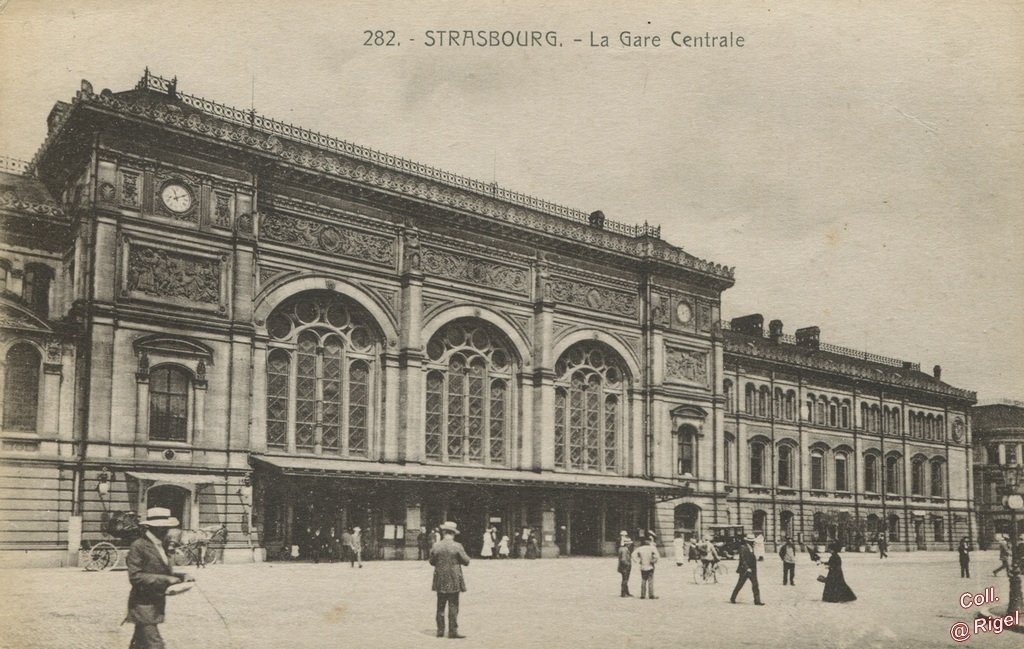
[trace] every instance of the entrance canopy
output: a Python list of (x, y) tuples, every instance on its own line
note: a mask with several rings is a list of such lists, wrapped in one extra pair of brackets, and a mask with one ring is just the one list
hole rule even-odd
[(252, 459), (256, 465), (264, 465), (285, 475), (333, 477), (356, 479), (401, 481), (421, 481), (520, 487), (533, 486), (644, 492), (666, 495), (682, 492), (683, 486), (640, 478), (605, 475), (570, 474), (456, 466), (384, 463), (316, 457), (252, 455)]

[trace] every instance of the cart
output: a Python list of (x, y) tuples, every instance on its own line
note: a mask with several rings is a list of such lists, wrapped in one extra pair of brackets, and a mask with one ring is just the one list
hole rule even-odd
[(127, 511), (119, 511), (104, 515), (101, 530), (105, 537), (111, 537), (115, 542), (104, 540), (80, 549), (79, 564), (85, 571), (101, 571), (110, 570), (116, 567), (124, 567), (124, 560), (127, 550), (124, 546), (139, 535), (138, 516), (135, 512)]

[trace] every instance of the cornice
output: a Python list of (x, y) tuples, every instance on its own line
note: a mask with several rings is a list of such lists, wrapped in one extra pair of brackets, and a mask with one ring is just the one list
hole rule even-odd
[(106, 89), (97, 95), (85, 80), (69, 108), (52, 117), (50, 132), (31, 165), (37, 167), (56, 140), (63, 135), (70, 116), (87, 106), (247, 148), (285, 164), (446, 207), (470, 212), (486, 218), (638, 258), (650, 264), (663, 264), (697, 273), (727, 287), (733, 283), (734, 269), (695, 257), (657, 238), (660, 234), (656, 228), (607, 223), (607, 230), (580, 221), (584, 213), (513, 192), (352, 144), (200, 98), (176, 93), (175, 84), (146, 73), (136, 90), (119, 96)]

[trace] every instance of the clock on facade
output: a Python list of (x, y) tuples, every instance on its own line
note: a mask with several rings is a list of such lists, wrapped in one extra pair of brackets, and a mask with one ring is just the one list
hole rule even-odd
[(192, 206), (192, 194), (187, 188), (180, 184), (176, 183), (169, 183), (162, 188), (161, 193), (161, 199), (165, 207), (169, 210), (175, 213), (184, 213), (189, 211)]
[(692, 307), (686, 302), (681, 302), (677, 304), (676, 312), (677, 320), (682, 324), (687, 324), (691, 322), (693, 315)]

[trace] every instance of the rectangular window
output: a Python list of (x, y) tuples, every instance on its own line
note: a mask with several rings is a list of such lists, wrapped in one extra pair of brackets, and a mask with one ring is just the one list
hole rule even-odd
[(754, 485), (763, 485), (763, 473), (764, 447), (760, 445), (754, 445), (751, 447), (750, 468), (750, 482)]
[(848, 491), (847, 470), (847, 458), (844, 456), (837, 456), (835, 459), (835, 471), (836, 491)]
[(824, 458), (820, 455), (812, 455), (810, 459), (811, 481), (811, 489), (820, 490), (824, 490)]
[(1017, 464), (1017, 449), (1015, 444), (1011, 444), (1004, 445), (1005, 449), (1006, 461), (1005, 463), (1010, 465)]

